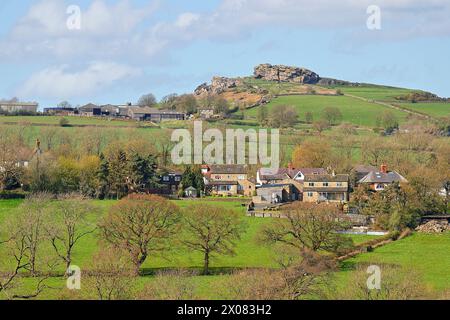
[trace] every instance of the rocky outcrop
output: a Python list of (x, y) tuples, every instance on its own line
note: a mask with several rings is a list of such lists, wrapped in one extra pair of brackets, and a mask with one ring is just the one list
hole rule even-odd
[(320, 81), (320, 76), (314, 72), (310, 70), (304, 68), (300, 68), (281, 65), (262, 64), (255, 67), (254, 72), (254, 78), (261, 79), (269, 81), (286, 82), (291, 82), (305, 84), (316, 84)]
[(242, 80), (233, 78), (219, 77), (214, 77), (212, 80), (211, 85), (204, 83), (198, 87), (197, 88), (194, 92), (196, 95), (215, 94), (220, 94), (230, 89), (236, 88), (237, 87), (243, 84)]

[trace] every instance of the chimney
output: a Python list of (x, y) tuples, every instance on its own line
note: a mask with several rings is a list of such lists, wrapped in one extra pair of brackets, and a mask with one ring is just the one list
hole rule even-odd
[(203, 175), (205, 175), (209, 173), (210, 171), (210, 167), (207, 165), (202, 165), (201, 167), (201, 171)]
[(289, 161), (288, 168), (291, 172), (292, 169), (293, 171), (294, 169), (292, 162), (290, 162)]
[(382, 165), (381, 166), (381, 173), (388, 173), (388, 166), (384, 164)]

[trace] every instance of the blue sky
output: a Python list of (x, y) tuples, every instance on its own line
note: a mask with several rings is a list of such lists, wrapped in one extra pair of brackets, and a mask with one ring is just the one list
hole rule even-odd
[[(311, 1), (303, 0), (175, 0), (167, 1), (119, 0), (71, 1), (57, 0), (1, 0), (0, 8), (0, 98), (18, 97), (23, 100), (38, 101), (42, 107), (51, 106), (65, 99), (74, 104), (135, 102), (141, 94), (152, 92), (159, 98), (167, 94), (191, 92), (201, 83), (210, 81), (212, 75), (243, 76), (252, 74), (254, 66), (260, 63), (285, 64), (306, 67), (324, 76), (353, 81), (366, 82), (427, 90), (450, 98), (448, 79), (450, 68), (450, 3), (446, 0), (344, 0), (340, 1), (322, 0)], [(67, 29), (67, 7), (76, 4), (81, 10), (80, 30)], [(369, 17), (367, 9), (371, 4), (380, 8), (381, 30), (368, 30), (366, 22)]]

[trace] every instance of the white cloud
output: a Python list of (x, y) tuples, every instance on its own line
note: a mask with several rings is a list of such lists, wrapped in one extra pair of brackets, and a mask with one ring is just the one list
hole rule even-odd
[[(19, 94), (25, 97), (67, 97), (89, 94), (103, 89), (123, 79), (138, 74), (140, 70), (117, 63), (91, 63), (85, 70), (73, 71), (65, 64), (74, 62), (78, 65), (92, 61), (127, 61), (127, 63), (151, 65), (160, 64), (161, 58), (170, 59), (170, 52), (198, 41), (207, 40), (217, 42), (241, 41), (256, 32), (263, 33), (267, 30), (325, 30), (334, 32), (336, 43), (350, 53), (360, 50), (362, 44), (378, 43), (382, 41), (399, 41), (420, 37), (450, 37), (450, 0), (340, 0), (222, 0), (218, 6), (209, 12), (195, 12), (187, 10), (170, 18), (166, 14), (157, 16), (160, 0), (149, 1), (146, 6), (138, 6), (129, 0), (94, 0), (82, 11), (81, 30), (70, 31), (65, 23), (68, 17), (66, 10), (71, 0), (40, 0), (31, 5), (26, 15), (17, 22), (7, 36), (0, 40), (0, 61), (23, 61), (32, 62), (38, 59), (62, 66), (48, 68), (31, 76), (21, 88)], [(366, 29), (367, 7), (373, 4), (380, 5), (382, 16), (382, 31), (370, 31)], [(284, 40), (282, 34), (277, 41)]]
[(86, 69), (78, 71), (71, 71), (67, 65), (49, 68), (36, 73), (31, 76), (18, 91), (18, 95), (25, 98), (38, 96), (48, 98), (67, 99), (80, 96), (94, 94), (109, 87), (122, 80), (138, 76), (142, 73), (139, 69), (128, 66), (110, 62), (93, 62), (88, 65)]
[(200, 15), (188, 12), (180, 15), (178, 17), (175, 23), (175, 26), (184, 29), (182, 28), (187, 28), (200, 19)]
[[(126, 0), (121, 0), (111, 3), (104, 0), (94, 0), (82, 14), (81, 31), (71, 31), (66, 28), (66, 10), (68, 2), (61, 0), (41, 0), (29, 8), (28, 14), (16, 24), (8, 38), (0, 42), (0, 47), (4, 48), (0, 53), (0, 58), (19, 58), (23, 57), (44, 58), (55, 57), (62, 60), (74, 57), (93, 59), (135, 58), (143, 60), (157, 56), (168, 56), (171, 49), (180, 47), (198, 40), (224, 41), (239, 40), (255, 32), (263, 32), (265, 28), (280, 27), (288, 27), (294, 29), (323, 29), (341, 32), (341, 41), (363, 42), (364, 38), (377, 36), (377, 41), (388, 40), (399, 40), (425, 36), (450, 36), (450, 2), (446, 0), (432, 0), (425, 2), (421, 0), (344, 0), (340, 1), (320, 0), (223, 0), (216, 9), (206, 13), (184, 12), (170, 20), (163, 20), (156, 15), (159, 1), (153, 1), (147, 6), (139, 7)], [(373, 4), (379, 5), (382, 11), (383, 29), (375, 33), (366, 29), (367, 7)]]
[(54, 57), (63, 60), (67, 58), (78, 57), (100, 59), (131, 55), (135, 54), (143, 44), (136, 41), (140, 39), (141, 31), (137, 31), (138, 27), (147, 19), (152, 17), (159, 5), (159, 0), (150, 1), (146, 6), (136, 7), (128, 0), (120, 0), (110, 5), (104, 0), (94, 0), (87, 8), (81, 12), (81, 30), (68, 30), (67, 25), (67, 20), (70, 16), (66, 12), (70, 2), (61, 0), (41, 0), (30, 7), (26, 15), (18, 21), (6, 38), (0, 41), (0, 47), (4, 48), (0, 53), (0, 58), (18, 59), (24, 57), (33, 57), (34, 59)]

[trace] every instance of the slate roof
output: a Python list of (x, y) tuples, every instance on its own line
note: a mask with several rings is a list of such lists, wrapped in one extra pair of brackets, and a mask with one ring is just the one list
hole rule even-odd
[(305, 182), (348, 182), (349, 180), (349, 175), (347, 174), (338, 174), (334, 175), (330, 174), (322, 174), (318, 175), (305, 175)]
[(286, 186), (292, 186), (292, 184), (267, 184), (263, 185), (257, 188), (260, 189), (277, 188), (284, 188)]
[(397, 172), (393, 171), (386, 173), (381, 172), (377, 171), (374, 171), (370, 172), (358, 182), (361, 183), (386, 183), (403, 182), (407, 182), (407, 180)]
[(261, 168), (259, 171), (260, 175), (260, 179), (265, 180), (282, 180), (288, 178), (294, 179), (300, 172), (306, 175), (322, 174), (326, 174), (328, 172), (322, 168), (301, 168), (297, 169), (281, 168), (274, 170), (270, 168)]
[(92, 103), (88, 103), (90, 104), (87, 104), (79, 108), (79, 111), (86, 112), (92, 112), (94, 108), (98, 108), (100, 107)]
[(216, 186), (223, 185), (238, 185), (238, 182), (236, 181), (231, 181), (215, 180), (207, 180), (207, 185), (212, 185)]
[(211, 165), (209, 166), (210, 170), (209, 174), (247, 174), (247, 167), (244, 165)]
[(333, 193), (344, 192), (348, 192), (348, 187), (304, 187), (303, 190), (303, 192), (322, 192)]
[(374, 166), (368, 165), (356, 165), (353, 169), (355, 172), (360, 173), (366, 173), (366, 174), (370, 172), (379, 170), (380, 169)]

